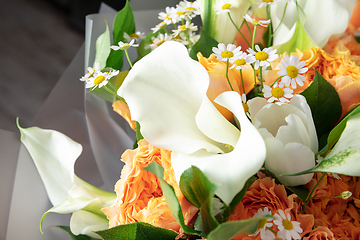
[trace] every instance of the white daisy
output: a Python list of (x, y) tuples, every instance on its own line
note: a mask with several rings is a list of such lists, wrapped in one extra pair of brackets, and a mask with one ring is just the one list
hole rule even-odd
[(180, 18), (177, 14), (176, 15), (177, 11), (174, 7), (166, 7), (165, 10), (165, 12), (160, 12), (158, 18), (163, 21), (168, 25), (170, 24), (174, 24), (180, 20)]
[(123, 36), (127, 43), (128, 42), (132, 42), (130, 41), (134, 39), (136, 43), (139, 39), (140, 40), (145, 38), (145, 33), (138, 31), (129, 35), (128, 33), (124, 32)]
[(296, 221), (291, 221), (291, 216), (289, 213), (285, 214), (283, 210), (279, 210), (278, 212), (279, 213), (274, 215), (275, 219), (273, 222), (276, 224), (279, 230), (277, 234), (277, 236), (283, 239), (289, 240), (296, 239), (294, 240), (301, 239), (300, 233), (304, 232), (300, 226), (300, 223)]
[(116, 51), (117, 50), (126, 50), (131, 47), (137, 47), (140, 45), (138, 44), (134, 44), (135, 40), (136, 39), (133, 39), (129, 42), (131, 43), (125, 43), (121, 41), (118, 44), (118, 46), (114, 45), (109, 47), (112, 49)]
[[(266, 218), (268, 219), (263, 219), (260, 221), (259, 222), (257, 231), (253, 234), (248, 236), (255, 236), (259, 234), (260, 232), (260, 236), (262, 240), (270, 240), (275, 238), (275, 234), (271, 232), (271, 231), (267, 229), (270, 228), (274, 225), (273, 224), (271, 221), (274, 219), (270, 218)], [(267, 215), (272, 215), (271, 211), (266, 207), (263, 209), (258, 209), (258, 212), (254, 214), (253, 218), (259, 217), (263, 217)]]
[(253, 55), (245, 53), (246, 52), (241, 52), (241, 54), (235, 59), (234, 57), (231, 62), (233, 65), (229, 68), (231, 69), (235, 67), (236, 67), (237, 70), (242, 69), (248, 69), (252, 68), (248, 65), (256, 61), (255, 57)]
[(166, 41), (168, 41), (172, 40), (172, 36), (167, 34), (168, 33), (162, 34), (160, 33), (157, 37), (152, 39), (152, 42), (149, 47), (153, 50), (159, 46)]
[(258, 25), (265, 27), (267, 27), (270, 22), (270, 18), (269, 20), (257, 20), (253, 18), (251, 18), (247, 13), (244, 17), (246, 21), (251, 23), (252, 24), (256, 26), (260, 26)]
[(184, 0), (185, 1), (180, 1), (176, 8), (178, 12), (177, 13), (178, 15), (183, 16), (186, 18), (191, 19), (202, 13), (201, 6), (200, 8), (200, 3), (197, 1), (191, 2)]
[(90, 67), (87, 68), (87, 72), (88, 71), (85, 75), (80, 78), (80, 81), (87, 81), (88, 79), (92, 77), (99, 72), (100, 72), (100, 64), (97, 62), (94, 63), (94, 68)]
[(268, 98), (268, 100), (267, 101), (271, 103), (275, 102), (278, 104), (284, 103), (288, 103), (290, 98), (294, 97), (293, 96), (293, 90), (289, 88), (280, 88), (276, 82), (272, 88), (270, 86), (266, 85), (265, 84), (262, 90), (264, 94), (264, 98)]
[(258, 8), (266, 7), (266, 6), (271, 4), (274, 3), (279, 2), (279, 0), (256, 0), (257, 4), (259, 4)]
[(229, 13), (230, 11), (231, 6), (232, 8), (232, 4), (224, 2), (225, 1), (220, 1), (216, 4), (215, 4), (214, 8), (216, 12), (216, 14)]
[(297, 83), (299, 86), (303, 86), (306, 79), (307, 78), (301, 75), (299, 75), (308, 71), (308, 67), (304, 67), (305, 65), (305, 61), (303, 61), (299, 62), (299, 57), (291, 56), (286, 55), (281, 61), (281, 63), (279, 66), (280, 71), (278, 73), (279, 76), (284, 76), (281, 81), (279, 85), (281, 86), (279, 87), (287, 86), (291, 86), (294, 90), (297, 86)]
[(197, 31), (198, 29), (198, 27), (193, 24), (195, 23), (191, 23), (188, 21), (186, 21), (186, 24), (181, 25), (180, 24), (176, 30), (172, 30), (174, 33), (175, 38), (177, 36), (182, 32), (186, 32), (186, 31), (190, 33), (193, 32)]
[(241, 47), (242, 46), (237, 47), (233, 44), (228, 44), (226, 47), (224, 43), (219, 43), (217, 48), (215, 47), (212, 48), (212, 50), (214, 53), (214, 54), (219, 61), (232, 61), (232, 59), (238, 58), (241, 54), (242, 52), (240, 51)]
[(92, 77), (87, 80), (89, 81), (86, 81), (86, 88), (93, 88), (92, 90), (98, 87), (100, 88), (104, 86), (108, 83), (109, 79), (113, 77), (114, 76), (118, 75), (119, 71), (117, 70), (112, 70), (109, 72), (98, 72)]
[(155, 33), (165, 26), (166, 26), (166, 24), (163, 20), (162, 22), (155, 26), (156, 27), (154, 27), (150, 29), (154, 32), (152, 33)]
[(278, 54), (276, 54), (276, 49), (273, 50), (272, 47), (266, 48), (265, 47), (262, 51), (258, 45), (255, 45), (256, 52), (250, 48), (247, 51), (254, 56), (255, 56), (255, 60), (256, 58), (254, 69), (256, 70), (260, 67), (266, 67), (270, 66), (270, 63), (269, 62), (273, 61), (278, 58)]

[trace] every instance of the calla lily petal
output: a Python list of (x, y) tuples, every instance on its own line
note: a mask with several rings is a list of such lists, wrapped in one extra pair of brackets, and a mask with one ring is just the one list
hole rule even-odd
[(206, 95), (207, 89), (209, 85), (209, 77), (205, 68), (198, 62), (193, 60), (189, 57), (188, 52), (184, 46), (177, 42), (169, 41), (166, 42), (136, 63), (134, 65), (119, 89), (118, 94), (124, 98), (129, 106), (132, 118), (140, 123), (141, 127), (141, 132), (145, 139), (153, 145), (157, 147), (189, 154), (203, 148), (210, 152), (222, 152), (220, 145), (209, 138), (200, 131), (195, 121), (196, 115)]
[(241, 96), (235, 92), (225, 92), (218, 96), (215, 101), (219, 104), (225, 107), (231, 111), (239, 122), (241, 129), (241, 133), (235, 146), (233, 151), (225, 154), (219, 154), (209, 153), (202, 150), (190, 155), (173, 152), (172, 157), (172, 163), (178, 182), (182, 172), (193, 165), (198, 167), (212, 182), (219, 185), (215, 193), (228, 205), (233, 198), (243, 187), (247, 179), (259, 171), (263, 164), (266, 154), (266, 148), (263, 140), (260, 134), (247, 118), (242, 105)]
[(360, 176), (360, 149), (359, 145), (360, 127), (360, 114), (356, 114), (356, 115), (349, 117), (344, 130), (340, 138), (334, 147), (331, 151), (315, 168), (316, 171), (350, 175), (351, 176)]
[(87, 183), (76, 176), (74, 172), (74, 165), (76, 160), (82, 151), (82, 146), (63, 134), (53, 130), (46, 130), (35, 127), (25, 129), (18, 126), (21, 133), (21, 140), (28, 150), (35, 164), (47, 191), (49, 199), (54, 206), (45, 213), (41, 219), (41, 223), (48, 212), (54, 212), (63, 214), (76, 212), (82, 209), (89, 212), (96, 214), (107, 222), (107, 226), (104, 229), (108, 228), (108, 222), (105, 215), (100, 211), (102, 207), (111, 205), (116, 199), (116, 194), (99, 189)]
[(70, 221), (70, 228), (72, 232), (76, 235), (83, 234), (87, 235), (93, 238), (101, 239), (102, 238), (98, 235), (94, 233), (94, 232), (103, 230), (108, 228), (109, 224), (108, 220), (96, 214), (86, 211), (80, 210), (73, 213), (71, 218)]

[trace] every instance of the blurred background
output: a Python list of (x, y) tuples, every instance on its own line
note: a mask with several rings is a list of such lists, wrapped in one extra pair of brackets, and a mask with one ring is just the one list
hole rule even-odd
[[(1, 20), (0, 28), (0, 129), (18, 132), (15, 122), (17, 116), (20, 120), (20, 124), (25, 127), (29, 126), (49, 94), (83, 43), (84, 39), (85, 15), (98, 12), (101, 2), (105, 3), (118, 11), (124, 6), (125, 0), (107, 0), (101, 1), (93, 0), (12, 0), (3, 2), (0, 11)], [(129, 0), (134, 10), (159, 9), (163, 11), (166, 6), (175, 6), (180, 0)]]

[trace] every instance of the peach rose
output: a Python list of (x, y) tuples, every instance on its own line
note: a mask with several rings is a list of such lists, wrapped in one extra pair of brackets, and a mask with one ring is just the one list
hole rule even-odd
[[(201, 64), (205, 67), (209, 75), (210, 80), (210, 84), (207, 93), (208, 97), (216, 107), (228, 120), (232, 120), (233, 115), (230, 111), (214, 102), (214, 99), (220, 94), (226, 91), (232, 91), (226, 78), (226, 62), (220, 61), (212, 54), (209, 58), (203, 57), (202, 53), (198, 53), (198, 59)], [(240, 75), (240, 71), (233, 68), (234, 69), (229, 69), (228, 74), (230, 82), (234, 90), (242, 95), (243, 91), (242, 83)], [(254, 73), (252, 68), (248, 69), (242, 69), (245, 92), (245, 95), (252, 90), (255, 84), (254, 77)]]
[(304, 240), (334, 240), (334, 235), (328, 228), (323, 226), (320, 226), (310, 232), (309, 235), (305, 236), (303, 239)]
[[(360, 193), (360, 178), (340, 175), (341, 179), (338, 179), (331, 175), (327, 174), (319, 184), (314, 192), (313, 196), (318, 197), (327, 197), (340, 196), (343, 191), (351, 191), (353, 196), (345, 200), (341, 198), (317, 198), (311, 199), (305, 210), (305, 212), (313, 215), (315, 219), (315, 226), (321, 226), (328, 227), (334, 235), (335, 239), (358, 239), (360, 235), (360, 224), (359, 222), (360, 216), (359, 212), (360, 208), (359, 191)], [(314, 179), (306, 186), (311, 190), (320, 178), (323, 173), (316, 173)]]
[[(299, 221), (304, 233), (312, 229), (314, 221), (312, 216), (308, 214), (297, 214), (298, 206), (295, 202), (296, 195), (292, 195), (288, 196), (284, 186), (279, 184), (276, 184), (274, 179), (268, 177), (260, 176), (263, 177), (254, 182), (249, 188), (245, 194), (243, 199), (236, 207), (233, 212), (230, 216), (228, 220), (231, 221), (241, 220), (251, 218), (257, 213), (259, 209), (263, 209), (266, 207), (270, 210), (273, 215), (279, 211), (277, 210), (283, 210), (286, 214), (289, 213), (294, 221)], [(255, 236), (241, 235), (233, 239), (260, 239), (260, 233)], [(275, 224), (272, 227), (273, 230), (277, 231)]]
[(172, 215), (170, 210), (162, 193), (159, 181), (155, 175), (143, 169), (153, 161), (155, 161), (164, 168), (164, 178), (167, 183), (173, 186), (183, 210), (185, 220), (186, 224), (198, 210), (187, 201), (182, 194), (176, 181), (171, 164), (171, 152), (166, 150), (160, 149), (153, 146), (143, 139), (138, 144), (138, 148), (134, 150), (126, 150), (122, 156), (122, 161), (126, 164), (121, 173), (121, 177), (114, 187), (117, 194), (117, 200), (113, 205), (102, 209), (109, 219), (109, 227), (136, 222), (145, 222), (155, 226), (179, 231), (180, 227), (176, 220)]

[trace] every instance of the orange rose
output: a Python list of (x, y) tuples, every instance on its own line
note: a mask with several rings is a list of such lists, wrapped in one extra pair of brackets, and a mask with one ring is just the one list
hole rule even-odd
[[(327, 197), (340, 196), (343, 191), (351, 191), (353, 196), (345, 200), (341, 198), (317, 198), (311, 199), (305, 210), (305, 212), (313, 215), (315, 219), (315, 226), (321, 226), (328, 227), (333, 232), (335, 239), (358, 239), (360, 236), (360, 216), (359, 212), (360, 208), (360, 202), (359, 198), (360, 188), (360, 178), (340, 175), (341, 179), (337, 179), (331, 175), (327, 174), (319, 184), (314, 192), (313, 196), (318, 197)], [(316, 173), (314, 179), (306, 186), (311, 190), (320, 178), (323, 173)]]
[[(297, 211), (298, 205), (294, 201), (297, 195), (292, 195), (288, 196), (284, 186), (279, 184), (276, 184), (274, 179), (268, 177), (264, 177), (257, 180), (251, 185), (245, 194), (243, 199), (236, 207), (233, 212), (230, 216), (228, 220), (231, 221), (241, 220), (251, 218), (257, 213), (259, 209), (263, 209), (266, 207), (270, 210), (273, 215), (279, 211), (277, 210), (282, 210), (286, 213), (290, 213), (293, 220), (300, 222), (300, 225), (304, 232), (310, 231), (313, 225), (314, 221), (312, 216), (307, 214), (298, 214)], [(260, 239), (260, 233), (255, 236), (241, 235), (233, 239)], [(276, 231), (277, 229), (274, 223), (272, 229)]]
[(189, 221), (198, 210), (187, 201), (183, 196), (176, 181), (173, 169), (171, 165), (171, 152), (166, 150), (160, 149), (153, 146), (143, 139), (138, 144), (138, 148), (134, 150), (126, 150), (122, 156), (122, 161), (126, 164), (121, 173), (121, 177), (114, 187), (117, 194), (117, 201), (112, 205), (101, 210), (107, 215), (109, 222), (109, 227), (136, 222), (146, 222), (155, 226), (179, 231), (180, 227), (167, 205), (161, 190), (160, 183), (155, 175), (143, 169), (153, 161), (155, 161), (164, 168), (164, 178), (166, 182), (172, 185), (183, 209), (185, 221)]
[[(232, 120), (233, 114), (229, 111), (223, 107), (214, 102), (214, 99), (220, 94), (226, 91), (232, 91), (226, 78), (226, 62), (220, 61), (213, 55), (208, 58), (203, 57), (201, 53), (198, 53), (198, 59), (201, 64), (205, 67), (209, 75), (210, 80), (210, 84), (207, 93), (208, 97), (216, 107), (228, 120)], [(242, 95), (243, 91), (242, 83), (240, 75), (240, 71), (233, 68), (234, 69), (229, 69), (228, 74), (230, 82), (234, 90)], [(242, 69), (245, 92), (246, 94), (253, 89), (255, 83), (254, 78), (254, 74), (252, 69)]]
[(334, 240), (334, 234), (326, 227), (320, 226), (310, 232), (308, 236), (304, 237), (303, 240)]

